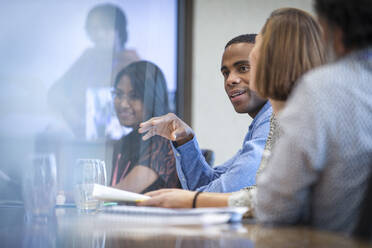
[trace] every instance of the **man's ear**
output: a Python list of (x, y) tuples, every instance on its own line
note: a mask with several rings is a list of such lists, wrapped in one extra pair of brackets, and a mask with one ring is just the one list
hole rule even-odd
[(346, 54), (347, 53), (347, 49), (344, 44), (344, 34), (341, 28), (339, 27), (334, 27), (334, 45), (333, 43), (334, 49), (338, 57), (340, 57)]

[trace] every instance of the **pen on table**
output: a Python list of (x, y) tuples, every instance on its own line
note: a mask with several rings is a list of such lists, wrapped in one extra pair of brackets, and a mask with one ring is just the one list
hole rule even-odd
[(116, 202), (104, 202), (104, 206), (115, 206), (119, 204)]

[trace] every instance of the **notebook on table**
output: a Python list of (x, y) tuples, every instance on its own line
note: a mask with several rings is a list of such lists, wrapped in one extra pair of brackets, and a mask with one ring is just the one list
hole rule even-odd
[(214, 208), (206, 208), (184, 209), (172, 209), (153, 207), (149, 207), (129, 206), (121, 205), (119, 206), (113, 206), (105, 208), (105, 213), (110, 213), (130, 215), (152, 216), (165, 217), (176, 217), (191, 218), (191, 217), (208, 219), (210, 217), (217, 218), (216, 221), (229, 222), (237, 222), (241, 221), (243, 215), (248, 209), (244, 207), (236, 207)]
[[(123, 217), (127, 220), (131, 218), (146, 218), (148, 222), (155, 222), (171, 224), (213, 224), (231, 222), (237, 222), (241, 221), (243, 214), (247, 211), (247, 207), (235, 207), (213, 208), (178, 209), (172, 209), (153, 207), (145, 207), (120, 205), (118, 206), (113, 206), (105, 207), (103, 211), (107, 214), (112, 214)], [(144, 195), (95, 184), (93, 190), (93, 196), (98, 199), (106, 201), (113, 201), (136, 202), (148, 199), (151, 197)]]

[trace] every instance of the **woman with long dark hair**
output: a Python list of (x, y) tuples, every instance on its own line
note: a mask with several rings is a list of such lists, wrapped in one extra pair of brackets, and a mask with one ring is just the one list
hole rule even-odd
[(142, 135), (138, 133), (139, 124), (143, 121), (153, 117), (163, 115), (169, 112), (166, 81), (162, 72), (155, 64), (145, 61), (140, 61), (131, 64), (118, 73), (115, 80), (113, 94), (115, 108), (119, 121), (122, 126), (131, 127), (133, 131), (119, 140), (117, 144), (115, 144), (113, 156), (113, 167), (111, 181), (111, 186), (130, 191), (142, 193), (161, 188), (172, 188), (179, 187), (179, 182), (176, 170), (175, 161), (172, 149), (168, 141), (161, 137), (154, 137), (145, 141), (142, 140)]

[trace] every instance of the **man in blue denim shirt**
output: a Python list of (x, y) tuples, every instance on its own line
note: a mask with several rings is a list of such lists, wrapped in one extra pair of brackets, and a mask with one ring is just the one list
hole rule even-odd
[(237, 191), (248, 186), (255, 185), (255, 178), (261, 159), (266, 140), (268, 135), (272, 110), (270, 104), (266, 99), (262, 99), (253, 92), (249, 90), (249, 76), (250, 72), (249, 55), (254, 45), (255, 35), (240, 35), (227, 43), (223, 56), (221, 64), (221, 71), (224, 77), (224, 82), (225, 90), (236, 112), (241, 113), (248, 113), (253, 119), (245, 138), (242, 147), (235, 156), (221, 165), (212, 168), (204, 159), (193, 131), (190, 127), (175, 115), (172, 112), (164, 116), (153, 118), (141, 124), (139, 131), (141, 133), (147, 132), (142, 139), (147, 139), (155, 135), (160, 135), (172, 141), (173, 150), (176, 157), (176, 163), (178, 175), (181, 183), (184, 189), (210, 192), (230, 192)]

